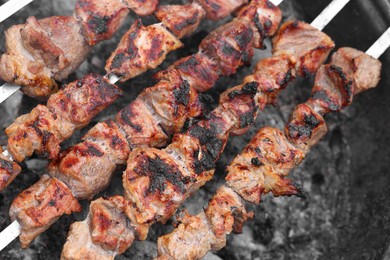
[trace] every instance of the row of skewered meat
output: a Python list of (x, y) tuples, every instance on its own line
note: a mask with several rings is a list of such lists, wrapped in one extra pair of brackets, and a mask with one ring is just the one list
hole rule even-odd
[[(212, 87), (220, 75), (229, 75), (235, 72), (237, 68), (251, 59), (253, 51), (251, 40), (253, 38), (260, 43), (260, 33), (250, 34), (252, 31), (238, 19), (220, 32), (217, 31), (205, 41), (199, 53), (177, 62), (168, 72), (157, 74), (159, 83), (152, 88), (144, 92), (139, 98), (124, 109), (121, 120), (126, 120), (128, 136), (132, 136), (131, 142), (135, 145), (142, 144), (154, 146), (161, 146), (166, 142), (172, 132), (177, 132), (186, 118), (198, 115), (199, 106), (195, 89), (203, 91)], [(47, 106), (39, 105), (30, 113), (17, 118), (15, 122), (4, 131), (8, 137), (8, 151), (16, 161), (20, 162), (34, 153), (48, 159), (56, 159), (60, 151), (60, 144), (71, 136), (75, 130), (84, 127), (102, 110), (110, 105), (121, 95), (121, 91), (106, 78), (95, 74), (90, 74), (63, 87), (60, 91), (50, 96)], [(185, 5), (169, 5), (159, 7), (155, 14), (163, 23), (144, 27), (139, 19), (123, 37), (118, 47), (107, 61), (106, 67), (108, 72), (122, 77), (123, 81), (140, 74), (150, 68), (155, 68), (164, 60), (167, 53), (181, 46), (180, 40), (170, 33), (166, 28), (176, 28), (175, 32), (179, 37), (187, 35), (195, 30), (207, 12), (200, 7), (207, 5), (201, 1)], [(244, 3), (240, 1), (232, 1), (230, 5), (224, 7), (224, 11), (217, 16), (207, 15), (213, 19), (224, 17)], [(3, 171), (0, 186), (0, 190), (4, 189), (18, 174)], [(77, 6), (90, 7), (95, 2), (88, 2), (89, 5), (78, 2)], [(249, 17), (244, 19), (252, 19), (248, 24), (252, 27), (257, 18)], [(228, 33), (240, 35), (241, 38), (233, 39)], [(187, 108), (183, 110), (180, 105), (183, 101)], [(191, 96), (188, 100), (184, 96), (191, 92)], [(130, 122), (126, 117), (132, 118), (134, 122)], [(219, 52), (222, 47), (227, 52)], [(271, 25), (270, 29), (275, 30), (276, 27)], [(131, 127), (138, 124), (144, 125), (138, 130), (142, 126)], [(268, 12), (264, 17), (272, 14)]]
[[(350, 48), (340, 48), (332, 57), (330, 64), (322, 65), (317, 72), (311, 96), (307, 102), (296, 106), (285, 126), (284, 131), (270, 127), (265, 127), (259, 130), (241, 153), (230, 164), (227, 168), (226, 184), (222, 185), (211, 199), (204, 211), (195, 216), (191, 216), (187, 212), (183, 212), (180, 218), (180, 224), (170, 233), (158, 239), (158, 259), (198, 259), (203, 257), (211, 250), (216, 251), (226, 246), (226, 236), (231, 233), (241, 233), (243, 226), (248, 219), (253, 218), (253, 213), (246, 210), (245, 203), (259, 204), (263, 195), (270, 192), (275, 196), (291, 195), (304, 196), (299, 187), (286, 177), (293, 168), (300, 164), (313, 145), (317, 144), (327, 131), (327, 127), (323, 116), (330, 112), (336, 112), (351, 104), (354, 95), (377, 86), (380, 77), (381, 65), (379, 61), (360, 51)], [(96, 216), (95, 212), (91, 211), (90, 222)]]

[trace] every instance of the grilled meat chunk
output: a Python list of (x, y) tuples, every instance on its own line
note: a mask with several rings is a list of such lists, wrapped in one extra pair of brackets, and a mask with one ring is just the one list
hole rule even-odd
[(59, 155), (59, 159), (50, 162), (48, 169), (50, 175), (59, 179), (68, 185), (77, 199), (90, 199), (96, 194), (102, 190), (108, 185), (117, 164), (123, 164), (127, 158), (130, 150), (125, 136), (115, 123), (111, 121), (106, 123), (99, 123), (88, 132), (83, 138), (83, 142), (73, 146)]
[(247, 3), (249, 1), (247, 0), (196, 0), (195, 2), (199, 3), (206, 11), (207, 13), (207, 18), (211, 20), (218, 20), (226, 17), (229, 15), (241, 6)]
[(83, 29), (83, 33), (86, 38), (89, 45), (92, 46), (97, 44), (102, 41), (109, 39), (117, 32), (119, 28), (122, 24), (129, 11), (128, 10), (125, 4), (118, 0), (77, 0), (75, 10), (75, 17), (80, 20)]
[(2, 154), (4, 152), (3, 151), (0, 145), (0, 191), (4, 190), (14, 179), (21, 171), (22, 170), (20, 166), (16, 163)]
[(191, 34), (198, 28), (199, 24), (204, 18), (206, 14), (204, 10), (200, 5), (195, 2), (183, 5), (166, 5), (158, 7), (154, 14), (157, 19), (163, 23), (165, 27), (166, 27), (179, 38), (182, 38)]
[(206, 55), (200, 52), (181, 59), (172, 64), (167, 70), (157, 73), (155, 77), (159, 79), (163, 78), (167, 74), (175, 70), (179, 72), (182, 78), (189, 82), (190, 86), (196, 89), (197, 91), (202, 92), (206, 91), (212, 88), (216, 83), (219, 78), (220, 71), (217, 63)]
[(298, 75), (305, 77), (315, 73), (328, 56), (330, 51), (335, 47), (334, 43), (329, 36), (308, 24), (300, 21), (290, 21), (283, 24), (277, 34), (273, 39), (273, 54), (276, 55), (287, 54), (294, 58), (294, 63), (296, 63), (296, 70)]
[(265, 38), (273, 35), (277, 32), (280, 23), (282, 19), (282, 13), (280, 9), (267, 0), (253, 0), (247, 5), (246, 5), (237, 12), (238, 17), (246, 19), (251, 25), (252, 29), (254, 33), (254, 37), (253, 46), (256, 48), (264, 48), (263, 41)]
[(222, 75), (230, 75), (236, 72), (237, 68), (250, 62), (253, 55), (253, 48), (252, 44), (253, 38), (253, 32), (250, 26), (246, 23), (237, 18), (231, 22), (218, 28), (212, 32), (204, 39), (203, 39), (199, 48), (201, 52), (205, 53), (209, 57), (216, 60)]
[(7, 149), (15, 160), (21, 162), (27, 157), (31, 156), (34, 152), (45, 158), (55, 158), (60, 151), (60, 143), (71, 135), (75, 129), (75, 125), (67, 121), (55, 112), (51, 112), (46, 106), (39, 105), (28, 114), (24, 115), (17, 118), (14, 123), (4, 130), (8, 137), (8, 144)]
[(159, 0), (122, 0), (122, 1), (127, 7), (131, 9), (137, 14), (141, 16), (144, 16), (152, 14), (156, 9), (159, 3)]
[(39, 105), (28, 114), (18, 117), (5, 131), (8, 137), (8, 149), (14, 159), (20, 162), (31, 155), (35, 152), (45, 158), (55, 159), (58, 155), (60, 150), (60, 143), (70, 137), (75, 130), (83, 127), (88, 124), (93, 117), (116, 100), (122, 93), (119, 88), (114, 85), (109, 84), (107, 80), (101, 76), (96, 74), (89, 74), (82, 79), (71, 83), (49, 98), (47, 106)]
[(122, 95), (122, 91), (116, 86), (112, 84), (104, 77), (98, 74), (88, 74), (81, 79), (75, 81), (65, 86), (57, 93), (51, 96), (47, 103), (47, 106), (50, 110), (55, 112), (60, 115), (68, 121), (75, 125), (77, 129), (84, 127), (99, 113), (113, 103), (116, 99)]
[(358, 94), (362, 91), (375, 87), (378, 83), (380, 79), (381, 66), (381, 62), (375, 58), (371, 57), (363, 52), (349, 47), (339, 48), (333, 55), (330, 63), (339, 67), (343, 70), (343, 72), (354, 79), (355, 87), (354, 94)]
[(108, 74), (114, 74), (121, 77), (122, 82), (139, 75), (149, 69), (154, 69), (162, 63), (168, 53), (183, 46), (179, 39), (177, 38), (160, 24), (154, 24), (146, 27), (142, 25), (141, 20), (137, 20), (126, 34), (122, 38), (116, 50), (111, 55), (108, 60), (105, 68)]
[(12, 27), (6, 31), (6, 53), (1, 56), (0, 77), (6, 81), (15, 83), (25, 87), (21, 89), (28, 95), (33, 97), (42, 99), (46, 98), (57, 91), (57, 86), (54, 80), (62, 80), (74, 71), (83, 61), (90, 51), (90, 47), (85, 41), (78, 22), (73, 17), (57, 16), (37, 20), (35, 17), (28, 18), (27, 23), (22, 25), (17, 25)]
[(50, 227), (59, 217), (63, 215), (81, 211), (81, 207), (67, 186), (56, 178), (52, 178), (47, 175), (43, 175), (37, 183), (25, 190), (16, 197), (11, 205), (10, 212), (11, 221), (17, 220), (21, 226), (21, 233), (19, 237), (22, 247), (25, 248), (40, 234)]

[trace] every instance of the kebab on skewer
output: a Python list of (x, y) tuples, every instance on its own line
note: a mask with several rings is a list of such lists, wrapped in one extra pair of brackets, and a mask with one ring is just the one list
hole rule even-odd
[[(54, 159), (58, 156), (61, 143), (72, 135), (74, 130), (86, 126), (95, 115), (113, 102), (119, 94), (112, 97), (103, 91), (100, 86), (110, 84), (107, 78), (92, 74), (65, 86), (60, 92), (52, 95), (49, 99), (47, 107), (39, 106), (30, 113), (20, 117), (9, 127), (5, 131), (8, 136), (8, 150), (14, 159), (20, 162), (35, 153), (48, 159)], [(124, 81), (145, 71), (149, 68), (156, 68), (165, 58), (167, 53), (181, 46), (180, 41), (164, 27), (175, 28), (175, 33), (178, 37), (187, 35), (196, 29), (201, 19), (205, 16), (205, 12), (196, 2), (186, 5), (171, 5), (163, 6), (157, 10), (156, 16), (162, 20), (162, 24), (156, 24), (145, 27), (138, 20), (129, 31), (125, 34), (116, 50), (108, 60), (106, 68), (109, 75), (121, 76)], [(252, 53), (245, 49), (245, 59), (240, 56), (241, 47), (249, 46), (253, 35), (243, 35), (239, 42), (242, 46), (237, 45), (232, 47), (229, 43), (222, 40), (219, 44), (226, 44), (225, 48), (237, 48), (235, 53), (224, 55), (239, 55), (232, 57), (236, 63), (231, 65), (230, 70), (219, 68), (214, 60), (223, 55), (212, 50), (207, 54), (200, 53), (180, 62), (176, 65), (181, 72), (184, 80), (188, 80), (193, 87), (201, 90), (212, 87), (218, 78), (218, 74), (229, 75), (235, 72), (237, 67), (250, 61)], [(241, 5), (243, 1), (237, 1), (223, 8), (225, 13), (231, 12)], [(167, 85), (173, 76), (168, 77), (160, 75), (161, 85)], [(4, 189), (16, 175), (4, 182), (0, 183), (0, 190)], [(241, 21), (230, 24), (230, 30), (234, 31), (233, 26), (242, 25)], [(77, 120), (82, 120), (82, 124), (74, 124), (74, 116)], [(93, 99), (96, 95), (100, 96), (100, 104)], [(95, 83), (90, 77), (96, 77), (97, 86), (91, 85)], [(92, 88), (97, 88), (93, 93), (89, 93)], [(161, 78), (169, 78), (168, 83)], [(84, 107), (79, 106), (77, 102), (82, 103)], [(79, 91), (73, 92), (77, 86)], [(171, 88), (176, 83), (171, 82)], [(203, 84), (205, 80), (209, 84)], [(230, 60), (225, 62), (229, 65)], [(117, 88), (112, 85), (113, 90)], [(214, 33), (219, 35), (219, 31)], [(97, 105), (102, 106), (97, 109)], [(160, 135), (165, 136), (164, 132)]]
[[(176, 134), (172, 143), (162, 150), (151, 148), (136, 148), (130, 154), (127, 161), (127, 168), (123, 176), (125, 197), (118, 196), (97, 199), (91, 203), (90, 211), (85, 221), (73, 223), (62, 253), (62, 259), (95, 258), (109, 259), (117, 254), (121, 254), (136, 240), (144, 240), (151, 225), (157, 222), (165, 223), (176, 211), (183, 201), (212, 178), (216, 161), (224, 148), (230, 133), (241, 134), (251, 125), (259, 110), (264, 108), (265, 104), (273, 103), (277, 95), (294, 77), (295, 73), (302, 75), (315, 72), (328, 55), (334, 44), (330, 38), (316, 29), (305, 23), (293, 21), (283, 25), (274, 40), (274, 57), (264, 59), (256, 66), (255, 74), (246, 77), (241, 85), (229, 90), (222, 94), (220, 104), (207, 119), (201, 121), (190, 127), (186, 134)], [(297, 45), (291, 46), (294, 38), (299, 40)]]
[(253, 213), (246, 211), (245, 202), (258, 205), (263, 195), (271, 192), (274, 196), (291, 195), (302, 196), (302, 192), (291, 180), (286, 177), (291, 170), (302, 162), (312, 146), (319, 142), (327, 132), (327, 127), (323, 116), (330, 112), (337, 112), (351, 104), (354, 95), (377, 86), (380, 76), (381, 65), (380, 61), (358, 50), (346, 47), (338, 50), (332, 57), (330, 64), (324, 65), (317, 72), (311, 96), (307, 102), (296, 106), (284, 128), (284, 132), (276, 128), (265, 127), (258, 131), (250, 142), (245, 148), (230, 164), (227, 168), (226, 184), (222, 185), (209, 202), (208, 206), (204, 211), (195, 216), (191, 216), (184, 211), (178, 226), (173, 232), (158, 239), (158, 259), (199, 259), (206, 255), (208, 251), (218, 251), (226, 245), (226, 236), (231, 233), (241, 233), (243, 226), (248, 219), (253, 218)]
[(63, 80), (76, 70), (85, 59), (93, 46), (112, 37), (120, 28), (129, 12), (128, 7), (140, 15), (145, 15), (153, 13), (157, 6), (158, 0), (147, 1), (127, 0), (77, 0), (74, 16), (56, 16), (39, 19), (33, 16), (28, 18), (25, 24), (14, 25), (5, 32), (6, 38), (6, 53), (1, 56), (0, 63), (0, 77), (5, 81), (14, 83), (23, 86), (22, 91), (28, 95), (37, 98), (46, 98), (58, 90), (56, 81)]
[[(261, 38), (276, 33), (282, 15), (278, 8), (262, 0), (257, 0), (245, 7), (236, 19), (216, 30), (203, 40), (200, 52), (182, 60), (166, 71), (159, 74), (160, 82), (152, 88), (147, 89), (133, 102), (117, 114), (115, 120), (97, 124), (84, 137), (83, 142), (72, 147), (60, 154), (60, 159), (50, 162), (49, 173), (53, 179), (67, 185), (77, 199), (91, 198), (98, 192), (107, 186), (116, 165), (125, 163), (132, 148), (139, 146), (164, 146), (171, 136), (181, 130), (187, 118), (197, 116), (200, 112), (200, 106), (195, 89), (205, 89), (198, 78), (204, 78), (213, 85), (220, 74), (230, 74), (249, 60), (253, 52), (253, 40), (260, 41), (260, 32), (257, 32), (258, 37), (254, 37), (252, 20), (257, 16), (259, 21), (267, 21), (271, 25), (262, 33)], [(41, 189), (43, 183), (48, 182), (47, 177), (43, 177), (40, 181), (29, 189), (21, 193), (11, 208), (13, 219), (17, 219), (21, 225), (21, 236), (22, 246), (25, 247), (37, 236), (38, 232), (30, 232), (31, 228), (35, 230), (39, 227), (40, 232), (45, 231), (61, 214), (69, 212), (66, 203), (57, 203), (53, 201), (34, 203), (35, 198), (39, 198), (41, 193), (46, 193), (45, 197), (54, 190)], [(55, 207), (60, 206), (52, 215), (45, 213), (44, 220), (40, 220), (38, 213), (48, 207)], [(29, 207), (34, 208), (35, 216), (22, 213), (30, 211)], [(215, 46), (224, 46), (230, 51), (222, 52)], [(210, 70), (210, 63), (216, 71)], [(24, 221), (18, 218), (23, 215)], [(199, 87), (192, 87), (198, 83)]]

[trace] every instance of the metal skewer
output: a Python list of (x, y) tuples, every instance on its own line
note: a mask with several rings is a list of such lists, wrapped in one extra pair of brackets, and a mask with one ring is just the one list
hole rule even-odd
[[(311, 25), (317, 29), (322, 30), (337, 14), (350, 0), (333, 0), (323, 11), (312, 23)], [(15, 220), (4, 230), (0, 234), (0, 251), (16, 238), (20, 235), (20, 224)], [(371, 47), (366, 53), (378, 59), (383, 53), (390, 45), (390, 27)], [(110, 82), (113, 84), (121, 79), (115, 75), (108, 76)], [(271, 0), (275, 5), (279, 5), (283, 0)], [(11, 158), (8, 151), (4, 151), (2, 154)], [(0, 92), (1, 94), (1, 87)]]
[(10, 0), (0, 6), (0, 23), (2, 22), (21, 9), (33, 1), (34, 0)]

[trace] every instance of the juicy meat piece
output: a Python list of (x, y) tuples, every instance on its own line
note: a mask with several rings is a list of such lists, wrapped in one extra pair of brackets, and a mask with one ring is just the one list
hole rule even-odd
[(179, 39), (177, 38), (160, 24), (155, 24), (147, 26), (148, 27), (143, 26), (141, 20), (137, 20), (133, 25), (125, 34), (122, 38), (116, 50), (111, 55), (108, 60), (105, 68), (108, 74), (114, 74), (121, 77), (122, 82), (139, 75), (149, 69), (153, 69), (160, 65), (165, 59), (168, 53), (183, 46)]
[(305, 151), (307, 151), (323, 137), (324, 137), (327, 132), (327, 127), (325, 121), (322, 116), (315, 111), (311, 107), (306, 104), (300, 104), (295, 108), (286, 124), (285, 129), (285, 134), (289, 141), (296, 146)]
[(160, 147), (164, 146), (170, 137), (162, 129), (159, 124), (158, 118), (154, 117), (154, 113), (141, 99), (136, 99), (118, 113), (115, 119), (116, 122), (120, 127), (126, 134), (127, 139), (132, 148), (141, 146)]
[(205, 53), (209, 57), (216, 61), (220, 68), (222, 75), (230, 75), (236, 72), (237, 68), (250, 62), (253, 55), (253, 48), (252, 44), (253, 38), (253, 32), (249, 24), (236, 18), (233, 21), (218, 28), (212, 32), (204, 39), (203, 39), (199, 48), (201, 52)]
[(76, 4), (75, 13), (76, 18), (79, 19), (83, 29), (83, 33), (86, 38), (89, 45), (92, 46), (97, 44), (102, 41), (112, 38), (114, 34), (118, 31), (129, 11), (128, 10), (125, 4), (118, 0), (77, 0)]
[(21, 86), (25, 86), (22, 89), (24, 93), (32, 97), (40, 98), (49, 96), (58, 90), (57, 84), (52, 77), (52, 72), (45, 64), (43, 60), (36, 60), (28, 50), (24, 46), (20, 31), (22, 30), (25, 25), (14, 25), (5, 32), (6, 38), (6, 53), (1, 56), (0, 63), (0, 76), (4, 81), (14, 83)]
[(49, 177), (48, 175), (43, 175), (40, 180), (29, 188), (25, 190), (16, 197), (12, 203), (9, 213), (12, 221), (17, 220), (21, 226), (21, 233), (19, 237), (22, 248), (26, 248), (37, 236), (46, 230), (62, 215), (81, 211), (81, 207), (67, 186), (57, 179)]
[(236, 157), (227, 168), (228, 173), (226, 179), (227, 185), (247, 201), (252, 203), (259, 204), (261, 199), (261, 195), (271, 192), (276, 196), (285, 195), (301, 195), (301, 190), (288, 179), (284, 177), (291, 169), (302, 161), (305, 155), (304, 152), (296, 148), (289, 143), (282, 131), (274, 128), (266, 127), (260, 130), (254, 137), (241, 154)]
[(337, 50), (333, 55), (330, 63), (339, 67), (350, 77), (353, 77), (355, 85), (354, 94), (360, 93), (362, 91), (375, 87), (378, 83), (380, 79), (381, 65), (380, 61), (370, 56), (359, 50), (347, 47), (345, 47)]
[(199, 92), (203, 92), (208, 90), (213, 87), (219, 78), (219, 68), (216, 62), (202, 53), (198, 52), (198, 53), (192, 55), (181, 59), (172, 64), (166, 71), (163, 71), (156, 74), (156, 78), (160, 79), (167, 73), (176, 70), (180, 73), (181, 77), (189, 82), (189, 84)]
[(248, 2), (248, 0), (196, 0), (195, 2), (199, 3), (206, 11), (207, 13), (207, 18), (211, 20), (219, 20), (224, 18), (228, 16), (237, 9)]
[(185, 80), (181, 78), (179, 73), (168, 73), (162, 80), (154, 86), (146, 89), (136, 98), (142, 100), (149, 108), (153, 113), (154, 116), (159, 122), (160, 127), (170, 136), (180, 131), (184, 125), (187, 118), (196, 117), (200, 115), (202, 110), (197, 91)]
[(127, 7), (131, 9), (137, 14), (141, 16), (144, 16), (152, 14), (156, 9), (159, 3), (159, 0), (122, 0), (122, 1)]
[(198, 28), (200, 22), (202, 21), (206, 14), (204, 10), (200, 5), (195, 2), (183, 5), (166, 5), (158, 7), (154, 14), (156, 18), (160, 21), (173, 33), (179, 38), (182, 38), (189, 35), (193, 32)]
[(329, 36), (308, 24), (300, 21), (290, 21), (283, 24), (277, 34), (273, 39), (273, 54), (276, 55), (286, 54), (291, 56), (294, 60), (296, 64), (296, 70), (298, 75), (306, 77), (316, 72), (322, 63), (327, 59), (329, 52), (336, 46)]
[(83, 142), (73, 146), (59, 155), (59, 159), (50, 162), (48, 169), (50, 175), (59, 179), (68, 185), (77, 199), (89, 199), (102, 190), (108, 185), (117, 164), (123, 164), (125, 161), (130, 151), (125, 136), (114, 122), (100, 123), (95, 126), (83, 137)]
[(217, 251), (225, 247), (226, 243), (226, 236), (232, 232), (237, 233), (241, 233), (243, 225), (248, 219), (253, 217), (253, 214), (248, 214), (245, 208), (244, 201), (231, 189), (225, 186), (221, 186), (209, 202), (208, 206), (205, 211), (207, 217), (210, 225), (215, 236), (217, 238), (212, 245), (212, 250)]
[(58, 16), (54, 16), (38, 20), (34, 17), (28, 17), (26, 25), (21, 31), (21, 34), (24, 46), (36, 59), (43, 60), (45, 64), (53, 73), (52, 77), (57, 80), (62, 80), (66, 78), (79, 67), (89, 53), (91, 48), (85, 41), (84, 37), (81, 33), (81, 28), (78, 22), (74, 17)]
[(311, 98), (309, 102), (314, 109), (320, 113), (324, 113), (340, 111), (343, 107), (348, 106), (352, 102), (354, 90), (354, 81), (345, 74), (340, 67), (333, 65), (322, 65), (318, 71), (315, 78), (314, 86), (312, 90), (312, 94)]
[(181, 223), (172, 233), (159, 237), (157, 244), (158, 248), (159, 260), (166, 259), (184, 260), (193, 259), (199, 259), (206, 255), (211, 250), (211, 246), (216, 239), (205, 213), (203, 212), (195, 216), (192, 216), (187, 213), (180, 219)]
[(56, 113), (49, 110), (46, 106), (39, 105), (28, 114), (23, 115), (17, 118), (5, 131), (8, 137), (8, 144), (7, 149), (15, 160), (21, 162), (27, 157), (31, 156), (34, 152), (46, 158), (55, 158), (58, 154), (60, 150), (60, 143), (64, 140), (70, 137), (75, 129), (74, 125), (64, 119)]
[(152, 148), (135, 148), (130, 155), (127, 162), (127, 167), (123, 177), (123, 183), (125, 191), (125, 198), (136, 207), (135, 217), (137, 223), (147, 223), (157, 221), (165, 222), (175, 211), (180, 203), (184, 200), (186, 191), (186, 184), (190, 182), (192, 178), (187, 178), (183, 174), (178, 162), (177, 162), (165, 151)]
[(97, 74), (89, 74), (80, 79), (75, 81), (62, 88), (59, 92), (54, 95), (52, 95), (48, 101), (47, 106), (50, 110), (55, 112), (60, 115), (68, 121), (75, 125), (77, 129), (81, 128), (87, 125), (91, 120), (95, 116), (114, 102), (119, 97), (122, 95), (122, 91), (117, 86), (110, 84), (107, 79)]
[(254, 39), (253, 44), (255, 48), (264, 48), (263, 41), (266, 38), (273, 35), (277, 32), (280, 23), (282, 19), (282, 13), (280, 9), (267, 0), (253, 0), (247, 5), (246, 5), (237, 12), (237, 16), (241, 19), (245, 19), (251, 24), (254, 35)]
[(2, 154), (4, 152), (3, 151), (0, 145), (0, 191), (4, 190), (14, 179), (21, 171), (22, 170), (20, 166)]

